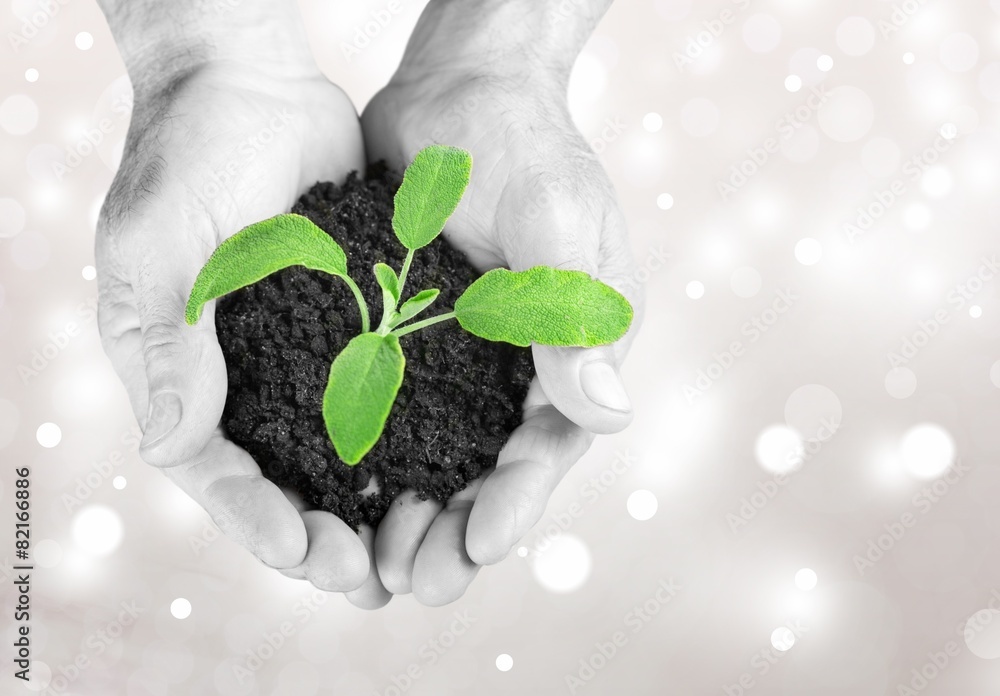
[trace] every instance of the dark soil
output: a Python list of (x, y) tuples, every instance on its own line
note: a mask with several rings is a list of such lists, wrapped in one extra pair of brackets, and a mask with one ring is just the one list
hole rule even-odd
[[(406, 363), (404, 381), (381, 439), (359, 464), (351, 468), (337, 458), (321, 416), (322, 398), (332, 360), (361, 329), (355, 298), (342, 281), (320, 272), (293, 266), (220, 300), (216, 313), (218, 335), (228, 367), (228, 396), (222, 423), (230, 439), (253, 455), (267, 478), (298, 493), (308, 506), (333, 512), (356, 530), (361, 523), (377, 525), (394, 499), (410, 487), (423, 497), (445, 501), (493, 464), (508, 435), (521, 422), (521, 408), (533, 371), (529, 350), (481, 340), (461, 330), (456, 322), (446, 322), (401, 338)], [(363, 180), (353, 174), (342, 187), (319, 182), (293, 207), (331, 235), (346, 251), (352, 276), (366, 297), (374, 325), (381, 315), (381, 294), (371, 269), (376, 262), (383, 261), (399, 271), (405, 254), (391, 228), (392, 200), (400, 177), (375, 164)], [(478, 273), (461, 254), (441, 238), (417, 252), (403, 295), (409, 296), (424, 288), (440, 288), (441, 296), (420, 318), (447, 311)], [(378, 493), (361, 492), (374, 480)]]

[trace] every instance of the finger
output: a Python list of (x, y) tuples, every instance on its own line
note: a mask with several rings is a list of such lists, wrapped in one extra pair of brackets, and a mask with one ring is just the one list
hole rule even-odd
[(476, 563), (492, 564), (504, 559), (513, 547), (541, 517), (552, 493), (567, 471), (588, 449), (594, 436), (571, 422), (551, 405), (535, 405), (526, 407), (524, 422), (514, 432), (499, 456), (496, 470), (486, 478), (471, 510), (465, 542), (469, 557)]
[(213, 312), (209, 309), (197, 325), (190, 327), (184, 321), (184, 307), (195, 278), (210, 250), (205, 246), (218, 236), (206, 214), (194, 210), (184, 187), (165, 183), (133, 216), (107, 214), (103, 217), (98, 247), (102, 268), (108, 268), (100, 309), (102, 334), (113, 364), (126, 385), (137, 418), (144, 431), (139, 453), (146, 462), (159, 466), (177, 465), (196, 456), (204, 447), (221, 417), (226, 395), (226, 365), (216, 336)]
[(263, 477), (259, 467), (247, 453), (226, 439), (217, 429), (202, 452), (190, 462), (162, 470), (165, 475), (205, 509), (223, 533), (246, 548), (268, 566), (281, 569), (289, 569), (300, 565), (306, 556), (307, 536), (302, 517), (277, 486)]
[(442, 508), (442, 504), (434, 500), (421, 500), (415, 491), (407, 490), (396, 499), (379, 525), (375, 540), (375, 557), (379, 576), (385, 588), (394, 594), (409, 594), (412, 590), (412, 577), (416, 554), (432, 523)]
[[(599, 173), (586, 174), (590, 169), (584, 165), (571, 179), (550, 175), (514, 176), (500, 205), (506, 213), (498, 217), (499, 235), (504, 256), (513, 270), (522, 270), (539, 265), (583, 271), (621, 291), (633, 301), (635, 293), (630, 282), (632, 262), (622, 217), (609, 184), (606, 188)], [(592, 432), (609, 433), (622, 430), (632, 420), (632, 406), (618, 371), (619, 356), (614, 346), (571, 348), (533, 345), (532, 352), (540, 384), (551, 403), (571, 421)]]
[(459, 599), (474, 579), (480, 568), (467, 554), (465, 541), (468, 518), (483, 479), (479, 478), (449, 500), (442, 511), (435, 517), (417, 553), (414, 563), (412, 588), (414, 596), (420, 603), (429, 606), (443, 606)]
[[(345, 593), (346, 598), (354, 605), (362, 609), (373, 610), (384, 606), (391, 600), (392, 595), (383, 585), (379, 577), (376, 562), (371, 562), (367, 576), (361, 585), (356, 589)], [(375, 559), (374, 543), (375, 537), (375, 531), (368, 525), (361, 525), (359, 536), (364, 546), (369, 559)]]
[(304, 577), (319, 589), (330, 592), (346, 592), (359, 588), (367, 579), (371, 566), (366, 548), (360, 537), (338, 517), (326, 511), (314, 510), (301, 513), (308, 539), (308, 549), (301, 567)]

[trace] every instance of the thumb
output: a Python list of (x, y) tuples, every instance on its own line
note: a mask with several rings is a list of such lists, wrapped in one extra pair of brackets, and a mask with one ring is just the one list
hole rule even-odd
[[(511, 268), (518, 271), (542, 264), (564, 270), (581, 270), (622, 292), (636, 306), (636, 298), (631, 296), (632, 261), (622, 217), (612, 192), (595, 186), (596, 192), (570, 191), (568, 184), (554, 178), (540, 185), (538, 181), (506, 193), (500, 209), (509, 213), (500, 217), (502, 251)], [(626, 338), (619, 345), (588, 348), (558, 347), (533, 344), (532, 353), (540, 384), (547, 398), (569, 420), (590, 432), (611, 433), (624, 429), (632, 420), (632, 406), (618, 370), (619, 360), (623, 357)]]
[(134, 319), (139, 340), (133, 342), (137, 355), (127, 356), (129, 362), (142, 364), (144, 388), (134, 389), (133, 405), (143, 430), (140, 454), (147, 463), (160, 467), (171, 466), (190, 460), (204, 448), (220, 421), (226, 398), (227, 384), (226, 366), (215, 332), (214, 311), (209, 306), (196, 326), (187, 325), (184, 318), (186, 301), (195, 278), (205, 259), (207, 241), (215, 238), (211, 221), (182, 202), (164, 200), (164, 204), (132, 221), (125, 252), (135, 306)]

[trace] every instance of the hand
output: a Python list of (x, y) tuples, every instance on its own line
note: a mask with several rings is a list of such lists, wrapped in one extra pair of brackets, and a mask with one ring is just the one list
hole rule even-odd
[[(227, 391), (226, 367), (216, 336), (212, 308), (194, 328), (184, 324), (184, 304), (197, 273), (216, 246), (245, 225), (288, 210), (301, 192), (315, 181), (340, 180), (365, 164), (360, 125), (351, 101), (320, 74), (310, 58), (289, 50), (259, 61), (260, 47), (252, 47), (250, 56), (231, 53), (180, 65), (159, 49), (130, 53), (131, 40), (118, 36), (136, 90), (135, 106), (123, 161), (101, 213), (96, 252), (99, 275), (99, 320), (103, 344), (128, 392), (135, 415), (144, 430), (140, 454), (207, 510), (222, 531), (254, 553), (264, 563), (330, 591), (348, 591), (360, 586), (372, 570), (364, 542), (338, 518), (322, 511), (299, 512), (276, 485), (262, 477), (260, 468), (248, 454), (224, 438), (219, 426)], [(281, 34), (272, 17), (249, 17), (247, 22)], [(124, 21), (146, 6), (139, 2), (121, 15)], [(106, 9), (114, 30), (122, 31), (112, 7)]]
[[(493, 17), (483, 17), (482, 9), (453, 2), (443, 9), (433, 1), (419, 22), (397, 75), (368, 105), (362, 118), (369, 161), (383, 159), (401, 171), (418, 150), (434, 141), (471, 150), (474, 160), (472, 180), (463, 200), (443, 234), (481, 270), (499, 266), (520, 270), (542, 264), (585, 271), (625, 293), (637, 311), (630, 335), (614, 346), (584, 349), (532, 346), (537, 375), (525, 403), (524, 420), (501, 452), (495, 470), (446, 502), (421, 501), (410, 491), (392, 506), (374, 538), (377, 573), (361, 588), (372, 604), (388, 601), (389, 593), (411, 592), (424, 604), (442, 605), (460, 598), (482, 564), (497, 563), (540, 518), (557, 483), (589, 447), (595, 433), (614, 433), (629, 425), (632, 409), (617, 370), (640, 319), (641, 305), (622, 212), (605, 172), (571, 120), (566, 101), (566, 79), (576, 54), (571, 41), (555, 63), (531, 59), (527, 50), (491, 51), (481, 29), (495, 22), (517, 35), (519, 18), (509, 16), (513, 2)], [(519, 8), (521, 24), (531, 22)]]

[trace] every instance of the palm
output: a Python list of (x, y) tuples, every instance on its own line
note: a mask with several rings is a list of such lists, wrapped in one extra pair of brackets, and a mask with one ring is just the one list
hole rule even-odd
[[(400, 171), (419, 149), (434, 141), (471, 150), (475, 161), (470, 187), (443, 234), (481, 270), (503, 265), (518, 270), (539, 264), (579, 269), (620, 282), (619, 270), (631, 268), (620, 211), (604, 172), (572, 124), (564, 104), (559, 99), (533, 98), (512, 85), (468, 79), (451, 88), (436, 79), (419, 84), (388, 85), (372, 100), (362, 117), (369, 160), (383, 159)], [(566, 471), (588, 447), (593, 436), (575, 423), (600, 432), (618, 430), (628, 422), (629, 414), (592, 414), (566, 375), (576, 369), (584, 353), (535, 347), (533, 353), (540, 379), (535, 380), (525, 406), (524, 424), (515, 432), (499, 458), (496, 472), (475, 482), (444, 504), (420, 500), (411, 492), (404, 494), (379, 527), (375, 545), (378, 573), (388, 592), (414, 592), (424, 603), (443, 604), (460, 597), (482, 563), (497, 562), (543, 513), (547, 497)]]
[(355, 534), (329, 513), (298, 512), (276, 486), (262, 477), (259, 467), (249, 455), (224, 438), (218, 426), (226, 397), (226, 371), (210, 311), (195, 328), (183, 323), (183, 304), (199, 269), (220, 242), (249, 223), (286, 211), (303, 191), (318, 180), (342, 180), (349, 172), (363, 167), (364, 154), (357, 114), (346, 96), (317, 72), (299, 79), (272, 80), (267, 74), (231, 64), (206, 66), (178, 83), (171, 91), (138, 99), (124, 159), (102, 212), (97, 239), (102, 340), (144, 430), (141, 454), (207, 510), (221, 529), (272, 567), (291, 569), (330, 590), (357, 588), (369, 573), (368, 554)]

